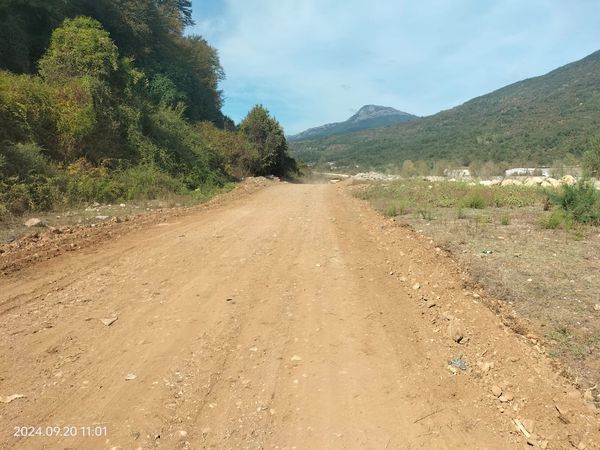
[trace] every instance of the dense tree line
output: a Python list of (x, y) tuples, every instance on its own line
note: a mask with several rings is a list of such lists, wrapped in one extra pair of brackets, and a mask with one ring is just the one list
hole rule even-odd
[(287, 146), (282, 129), (263, 107), (257, 106), (248, 114), (239, 132), (231, 120), (221, 113), (222, 95), (218, 83), (225, 77), (216, 50), (200, 37), (184, 35), (185, 28), (192, 23), (191, 2), (187, 0), (3, 0), (0, 4), (0, 216), (9, 210), (15, 213), (52, 207), (59, 201), (112, 201), (117, 199), (159, 195), (163, 191), (192, 191), (221, 186), (233, 177), (261, 174), (283, 175), (295, 169), (295, 163), (287, 154)]

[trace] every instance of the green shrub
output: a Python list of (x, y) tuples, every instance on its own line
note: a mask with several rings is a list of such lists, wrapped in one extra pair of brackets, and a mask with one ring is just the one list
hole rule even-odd
[(124, 195), (127, 200), (142, 199), (146, 199), (151, 200), (170, 193), (185, 193), (186, 189), (185, 184), (180, 180), (174, 178), (165, 172), (157, 169), (156, 167), (148, 165), (139, 165), (131, 168), (122, 172), (117, 175), (117, 180), (124, 189)]
[(549, 193), (550, 199), (565, 213), (575, 222), (583, 224), (600, 224), (600, 194), (589, 180), (585, 179), (581, 179), (575, 185), (564, 185), (559, 193)]
[(398, 215), (398, 211), (396, 205), (390, 205), (386, 207), (383, 212), (385, 217), (395, 217)]
[(543, 215), (540, 220), (540, 224), (543, 228), (548, 229), (556, 229), (561, 227), (568, 228), (570, 223), (569, 217), (561, 210), (555, 210), (550, 213)]
[(467, 208), (476, 209), (484, 209), (486, 206), (486, 202), (481, 192), (477, 191), (471, 194), (465, 198), (463, 205)]
[(35, 142), (46, 149), (51, 154), (56, 147), (56, 116), (51, 97), (52, 89), (39, 78), (25, 75), (16, 75), (0, 70), (0, 145), (19, 142), (23, 143)]
[(31, 175), (51, 175), (56, 171), (50, 164), (47, 158), (43, 155), (42, 150), (38, 145), (31, 143), (25, 144), (7, 144), (3, 146), (0, 143), (0, 150), (3, 154), (0, 157), (0, 176), (4, 178), (13, 177), (23, 180), (27, 179)]
[(461, 207), (460, 206), (457, 210), (457, 219), (464, 219), (466, 218), (466, 214), (463, 208)]
[(417, 210), (416, 215), (424, 220), (430, 221), (433, 220), (433, 215), (432, 211), (428, 208), (422, 208)]
[(7, 207), (2, 203), (0, 203), (0, 221), (4, 220), (9, 217), (9, 211)]
[(501, 223), (503, 226), (507, 226), (511, 224), (511, 217), (507, 214), (505, 214), (501, 216)]

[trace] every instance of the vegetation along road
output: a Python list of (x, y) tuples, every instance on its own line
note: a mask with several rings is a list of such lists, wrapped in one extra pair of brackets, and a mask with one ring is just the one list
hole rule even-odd
[[(115, 238), (26, 267), (0, 279), (0, 415), (2, 448), (305, 448), (375, 449), (412, 448), (599, 448), (599, 422), (594, 407), (582, 398), (535, 347), (505, 327), (484, 304), (485, 294), (475, 290), (454, 262), (427, 239), (384, 218), (347, 193), (343, 185), (299, 185), (273, 182), (263, 189), (243, 197), (229, 196), (225, 201), (134, 230)], [(29, 433), (20, 426), (42, 427), (40, 433), (54, 436), (14, 436)], [(65, 436), (64, 426), (73, 426), (73, 436)]]

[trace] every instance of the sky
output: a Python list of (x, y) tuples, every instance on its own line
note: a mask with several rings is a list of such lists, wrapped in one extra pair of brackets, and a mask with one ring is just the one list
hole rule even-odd
[(383, 105), (421, 116), (429, 115), (461, 104), (470, 99), (523, 79), (544, 74), (558, 67), (582, 58), (600, 48), (600, 0), (193, 0), (193, 15), (196, 23), (187, 33), (202, 35), (218, 52), (227, 78), (220, 84), (224, 94), (224, 112), (238, 123), (255, 104), (262, 104), (281, 122), (287, 134), (294, 134), (314, 126), (345, 120), (365, 104)]

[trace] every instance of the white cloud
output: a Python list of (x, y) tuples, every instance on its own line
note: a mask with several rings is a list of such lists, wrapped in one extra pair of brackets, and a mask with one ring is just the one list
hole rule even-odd
[(264, 103), (282, 122), (289, 133), (327, 122), (342, 120), (352, 111), (367, 103), (390, 105), (420, 115), (430, 114), (452, 106), (521, 78), (540, 74), (585, 55), (600, 47), (600, 28), (596, 26), (599, 11), (594, 0), (579, 0), (570, 4), (556, 0), (505, 1), (461, 0), (400, 1), (328, 0), (226, 0), (220, 15), (199, 20), (195, 30), (206, 37), (218, 49), (227, 77), (223, 86), (226, 96), (225, 111), (238, 121), (254, 103)]

